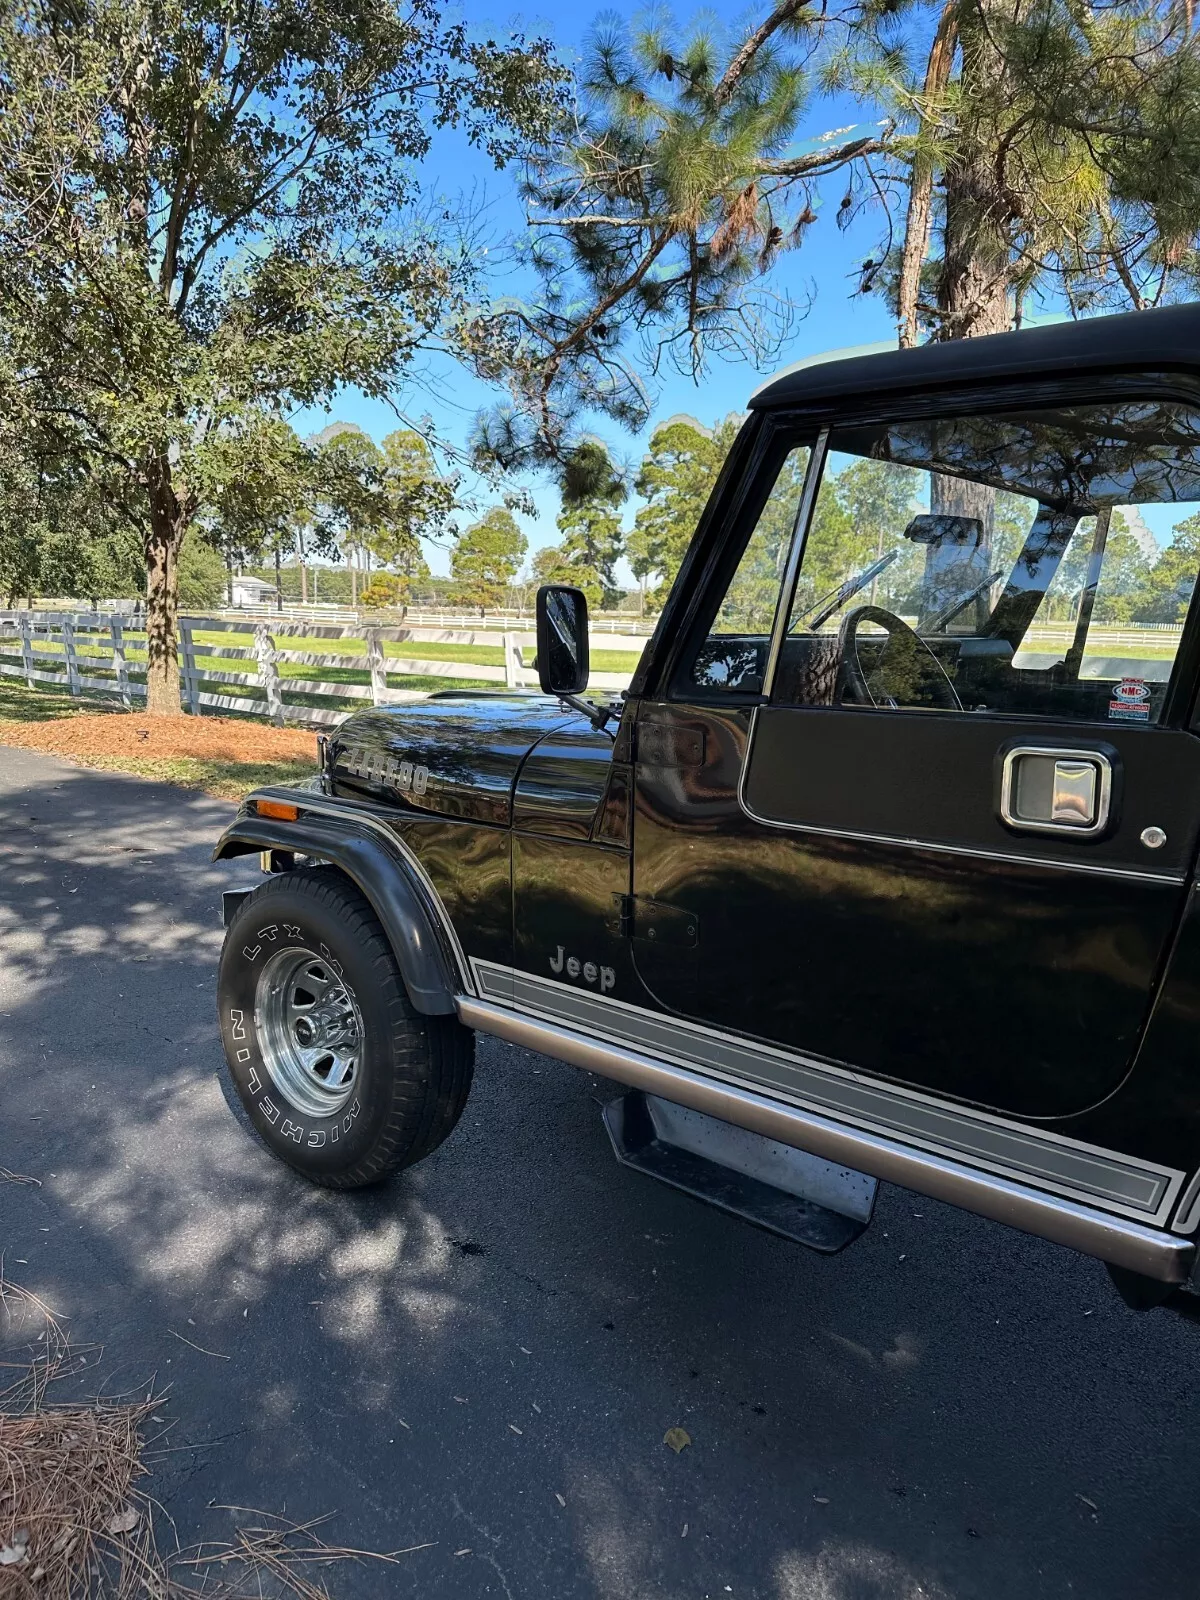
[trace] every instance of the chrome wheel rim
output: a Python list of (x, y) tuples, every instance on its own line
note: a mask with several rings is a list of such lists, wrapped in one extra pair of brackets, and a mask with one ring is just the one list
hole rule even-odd
[(294, 1109), (312, 1117), (334, 1116), (353, 1095), (361, 1069), (363, 1025), (356, 999), (329, 958), (302, 947), (279, 952), (267, 962), (258, 980), (255, 1014), (256, 1030), (264, 1065), (275, 1087)]

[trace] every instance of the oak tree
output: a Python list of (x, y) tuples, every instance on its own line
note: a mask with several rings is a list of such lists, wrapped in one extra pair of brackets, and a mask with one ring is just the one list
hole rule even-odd
[(454, 124), (501, 165), (548, 128), (562, 81), (545, 42), (478, 38), (431, 0), (316, 0), (16, 0), (0, 21), (0, 430), (46, 436), (59, 460), (86, 474), (94, 494), (134, 531), (142, 546), (147, 582), (149, 709), (178, 711), (175, 625), (180, 547), (222, 487), (252, 471), (261, 424), (293, 407), (323, 403), (347, 384), (376, 397), (391, 393), (422, 349), (462, 349), (479, 291), (477, 259), (462, 232), (419, 206), (419, 166), (440, 130)]

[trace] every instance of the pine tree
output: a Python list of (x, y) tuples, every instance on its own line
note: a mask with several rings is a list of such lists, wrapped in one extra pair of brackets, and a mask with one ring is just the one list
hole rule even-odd
[(563, 537), (559, 547), (561, 567), (574, 575), (565, 580), (583, 589), (591, 606), (615, 606), (620, 595), (613, 568), (623, 552), (624, 538), (619, 509), (628, 496), (625, 481), (613, 466), (604, 447), (587, 440), (569, 457), (564, 474), (561, 511), (556, 522)]
[(481, 420), (476, 439), (481, 455), (508, 465), (523, 459), (560, 459), (572, 446), (572, 425), (583, 411), (594, 409), (634, 429), (647, 421), (651, 400), (637, 366), (652, 370), (665, 360), (698, 377), (711, 351), (743, 351), (764, 362), (780, 347), (794, 323), (796, 307), (759, 286), (781, 251), (797, 247), (814, 219), (814, 188), (824, 176), (861, 165), (890, 148), (892, 130), (886, 119), (845, 137), (806, 114), (827, 24), (804, 0), (782, 0), (758, 25), (739, 33), (720, 29), (706, 13), (677, 37), (654, 19), (634, 29), (602, 18), (589, 42), (579, 76), (580, 105), (539, 151), (526, 186), (532, 234), (527, 263), (542, 285), (536, 301), (515, 302), (477, 322), (480, 370), (512, 384), (514, 406)]
[(502, 606), (508, 597), (509, 588), (519, 569), (527, 547), (527, 541), (511, 512), (503, 507), (494, 507), (458, 537), (451, 558), (451, 572), (456, 600), (462, 604), (478, 607), (481, 611)]
[(651, 610), (659, 609), (675, 577), (739, 427), (740, 418), (730, 416), (708, 428), (692, 418), (677, 416), (659, 425), (653, 433), (634, 486), (644, 503), (637, 513), (626, 551), (632, 570), (639, 581), (657, 577), (658, 583), (646, 595)]
[(1061, 294), (1077, 313), (1105, 306), (1138, 310), (1194, 288), (1200, 267), (1195, 248), (1200, 222), (1200, 62), (1192, 33), (1192, 8), (1150, 0), (1092, 9), (1064, 0), (948, 0), (941, 11), (921, 82), (895, 86), (918, 113), (905, 131), (910, 135), (903, 248), (873, 283), (895, 299), (902, 344), (916, 344), (923, 329), (941, 339), (1005, 330), (1019, 321), (1027, 302)]
[[(739, 34), (725, 34), (704, 14), (689, 27), (597, 28), (580, 73), (580, 113), (542, 151), (527, 184), (532, 238), (528, 257), (541, 292), (478, 324), (482, 369), (500, 376), (497, 351), (508, 348), (512, 404), (477, 429), (481, 455), (502, 463), (562, 459), (584, 414), (598, 411), (633, 429), (644, 425), (653, 403), (650, 382), (665, 361), (699, 377), (711, 355), (743, 354), (761, 367), (773, 357), (806, 307), (772, 290), (771, 275), (783, 252), (797, 249), (818, 219), (822, 194), (835, 179), (839, 227), (875, 203), (885, 215), (885, 237), (862, 265), (856, 292), (884, 294), (896, 310), (902, 344), (997, 331), (1016, 325), (1032, 305), (1065, 301), (1076, 314), (1110, 306), (1139, 308), (1191, 293), (1200, 281), (1200, 66), (1190, 2), (1142, 0), (1095, 8), (1073, 0), (943, 0), (935, 9), (901, 0), (869, 0), (836, 15), (784, 0)], [(815, 89), (856, 93), (865, 121), (849, 131), (824, 128)], [(989, 519), (987, 506), (938, 505)]]

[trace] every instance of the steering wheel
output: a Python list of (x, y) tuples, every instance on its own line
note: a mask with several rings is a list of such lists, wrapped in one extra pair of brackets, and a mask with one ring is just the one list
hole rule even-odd
[[(908, 677), (905, 666), (912, 666), (911, 686), (932, 689), (935, 704), (947, 709), (964, 710), (962, 703), (949, 676), (937, 655), (904, 619), (881, 607), (866, 604), (848, 613), (842, 622), (838, 637), (840, 699), (848, 697), (859, 705), (879, 706), (859, 658), (857, 636), (860, 625), (867, 621), (883, 628), (888, 636), (875, 671), (883, 666), (889, 651), (899, 647), (903, 655), (892, 668), (895, 678)], [(921, 703), (915, 700), (899, 701), (889, 692), (885, 702), (892, 705)], [(933, 663), (934, 673), (928, 671), (928, 662)]]

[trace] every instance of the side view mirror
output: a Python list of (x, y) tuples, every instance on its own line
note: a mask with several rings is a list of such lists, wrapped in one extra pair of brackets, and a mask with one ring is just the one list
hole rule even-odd
[(562, 696), (579, 694), (587, 687), (590, 669), (587, 600), (582, 591), (572, 586), (551, 584), (540, 587), (536, 599), (537, 662), (540, 686), (544, 693)]

